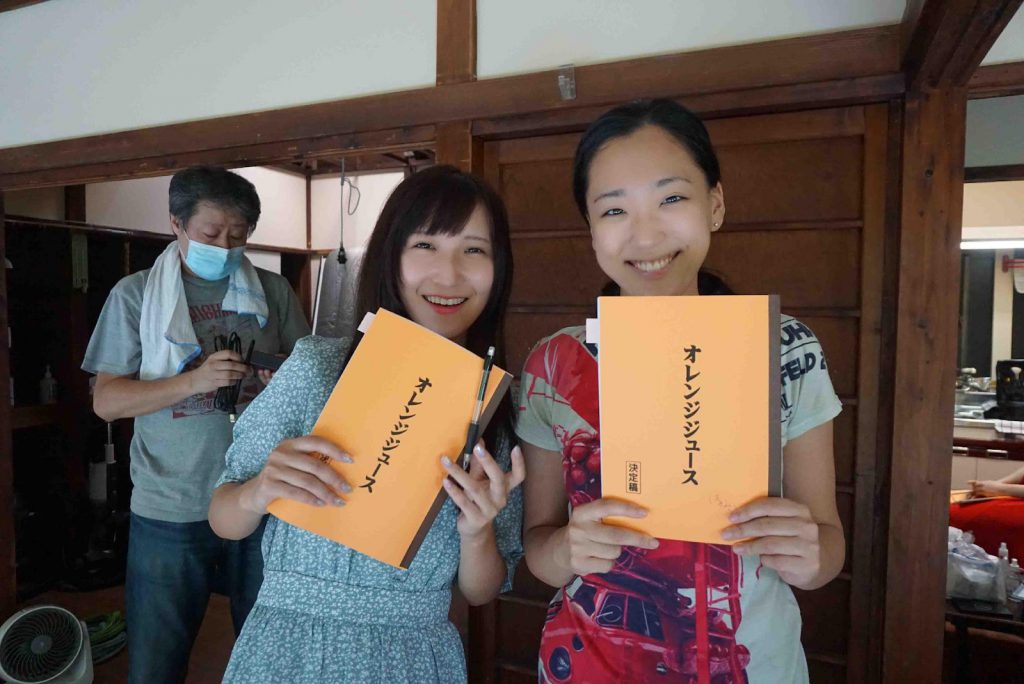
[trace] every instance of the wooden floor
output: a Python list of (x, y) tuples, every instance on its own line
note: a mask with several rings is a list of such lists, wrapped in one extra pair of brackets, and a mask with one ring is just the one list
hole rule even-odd
[[(192, 684), (215, 684), (221, 681), (234, 641), (234, 634), (231, 621), (228, 598), (214, 594), (211, 599), (205, 618), (191, 655), (187, 683)], [(53, 604), (66, 608), (82, 619), (118, 610), (124, 611), (123, 586), (93, 592), (47, 592), (26, 603), (26, 605)], [(121, 684), (127, 681), (128, 658), (127, 650), (123, 650), (113, 658), (97, 666), (94, 672), (94, 684)]]
[[(215, 684), (220, 682), (234, 641), (228, 602), (225, 597), (214, 595), (212, 599), (191, 656), (188, 680), (188, 684)], [(1024, 640), (1008, 635), (971, 630), (970, 647), (972, 651), (972, 679), (976, 682), (1000, 682), (1008, 684), (1024, 684), (1024, 673), (1019, 665), (1024, 661)], [(123, 609), (123, 586), (94, 592), (49, 592), (35, 598), (25, 605), (54, 604), (66, 608), (81, 618)], [(128, 661), (126, 650), (122, 650), (118, 655), (96, 667), (94, 684), (121, 684), (126, 682)], [(954, 667), (957, 645), (951, 626), (947, 626), (943, 684), (957, 684)]]

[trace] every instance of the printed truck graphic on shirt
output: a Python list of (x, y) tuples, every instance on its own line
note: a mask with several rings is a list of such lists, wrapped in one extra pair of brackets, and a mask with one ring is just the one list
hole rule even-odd
[[(592, 682), (624, 677), (626, 681), (721, 684), (754, 681), (805, 681), (806, 667), (800, 644), (799, 613), (791, 592), (772, 570), (762, 568), (757, 557), (739, 557), (726, 545), (664, 540), (653, 550), (625, 547), (610, 573), (578, 576), (556, 595), (549, 606), (538, 658), (542, 682)], [(568, 328), (540, 342), (530, 354), (523, 371), (519, 396), (517, 433), (527, 441), (561, 456), (566, 496), (574, 507), (601, 497), (601, 446), (596, 347), (586, 344), (583, 327)], [(841, 407), (829, 381), (824, 355), (810, 328), (784, 314), (780, 323), (781, 424), (783, 442), (834, 417)], [(743, 607), (757, 605), (758, 610), (747, 615)], [(698, 631), (698, 619), (707, 627)]]

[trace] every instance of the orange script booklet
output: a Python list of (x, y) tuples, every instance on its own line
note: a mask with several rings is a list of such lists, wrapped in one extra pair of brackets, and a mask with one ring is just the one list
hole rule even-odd
[[(438, 459), (444, 454), (457, 462), (465, 442), (481, 379), (483, 359), (462, 347), (402, 317), (381, 308), (353, 353), (312, 432), (328, 439), (353, 456), (354, 464), (326, 461), (354, 487), (344, 507), (317, 507), (283, 499), (274, 500), (267, 510), (287, 522), (340, 543), (395, 567), (408, 568), (447, 496), (440, 485), (446, 475)], [(481, 434), (510, 384), (511, 376), (495, 366), (490, 374), (480, 425)]]
[(646, 519), (613, 518), (608, 522), (640, 530), (659, 538), (722, 544), (721, 531), (729, 525), (728, 512), (757, 497), (781, 494), (782, 471), (780, 425), (781, 404), (779, 303), (777, 296), (680, 296), (676, 297), (601, 297), (598, 304), (598, 326), (602, 496), (630, 501), (650, 510)]

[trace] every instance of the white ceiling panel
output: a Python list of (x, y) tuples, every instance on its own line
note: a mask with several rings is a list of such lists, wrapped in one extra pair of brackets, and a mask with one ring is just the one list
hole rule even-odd
[(1024, 61), (1024, 11), (1018, 10), (1015, 15), (991, 48), (982, 63), (984, 65), (1018, 61)]
[(906, 0), (720, 0), (714, 3), (703, 0), (648, 0), (628, 2), (613, 0), (478, 0), (478, 77), (483, 78), (548, 69), (569, 63), (583, 65), (646, 56), (899, 23), (905, 10)]
[(10, 146), (264, 110), (433, 85), (436, 71), (436, 3), (431, 0), (259, 0), (131, 0), (52, 0), (0, 14), (0, 147)]

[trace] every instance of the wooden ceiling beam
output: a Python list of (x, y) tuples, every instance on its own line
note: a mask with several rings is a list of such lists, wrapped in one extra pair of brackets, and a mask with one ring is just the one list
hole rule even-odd
[(1024, 95), (1024, 61), (991, 65), (979, 67), (971, 78), (968, 84), (968, 94), (971, 99)]
[(413, 169), (434, 164), (433, 150), (423, 149), (404, 150), (385, 152), (372, 152), (365, 154), (350, 153), (341, 158), (325, 157), (315, 157), (265, 165), (265, 166), (287, 172), (312, 176), (339, 175), (342, 170), (342, 161), (344, 161), (346, 174), (358, 174), (400, 171), (411, 167)]
[[(269, 145), (300, 147), (312, 139), (339, 138), (378, 130), (616, 104), (637, 97), (682, 97), (749, 90), (756, 93), (777, 86), (830, 82), (837, 84), (866, 77), (891, 76), (899, 71), (899, 27), (895, 25), (580, 67), (576, 69), (577, 100), (562, 101), (557, 85), (557, 70), (445, 85), (353, 99), (49, 143), (0, 149), (0, 187), (24, 187), (21, 174), (112, 163), (169, 165), (166, 161), (204, 154), (232, 161), (233, 156), (246, 157), (239, 164), (264, 161), (252, 153), (238, 155), (237, 150)], [(85, 182), (70, 172), (62, 177), (69, 182)], [(153, 169), (135, 166), (140, 175)]]
[(907, 76), (909, 91), (927, 88), (957, 88), (966, 87), (987, 53), (1022, 3), (1022, 0), (926, 0), (909, 2), (901, 30), (904, 39), (903, 54), (903, 68)]
[(339, 163), (324, 157), (316, 157), (305, 161), (309, 175), (314, 176), (331, 174), (340, 172), (341, 168)]
[(300, 162), (279, 162), (265, 165), (264, 167), (296, 175), (305, 176), (308, 172), (303, 162), (299, 161)]
[[(434, 164), (434, 160), (432, 156), (419, 155), (406, 159), (404, 150), (384, 153), (374, 153), (359, 155), (348, 155), (344, 158), (346, 175), (401, 171), (410, 167), (414, 169)], [(310, 176), (339, 175), (342, 169), (340, 160), (329, 158), (317, 158), (308, 161), (317, 163), (317, 168), (309, 170)]]
[[(897, 73), (837, 81), (827, 81), (795, 85), (691, 95), (676, 99), (706, 120), (721, 118), (799, 110), (811, 106), (815, 108), (856, 105), (877, 102), (884, 102), (902, 95), (905, 90), (904, 75)], [(472, 130), (474, 136), (492, 140), (530, 135), (548, 135), (582, 131), (595, 119), (608, 109), (606, 105), (508, 117), (483, 118), (474, 120)]]
[(0, 12), (11, 11), (46, 1), (47, 0), (0, 0)]
[[(346, 175), (353, 174), (379, 172), (386, 171), (398, 171), (402, 170), (406, 167), (405, 163), (387, 154), (381, 155), (362, 155), (345, 159), (345, 171)], [(340, 172), (340, 165), (336, 165), (334, 173)]]
[(20, 189), (59, 186), (71, 183), (87, 183), (134, 178), (167, 175), (179, 169), (198, 164), (215, 164), (227, 167), (262, 166), (292, 161), (298, 158), (312, 159), (325, 155), (335, 159), (345, 156), (433, 147), (435, 136), (434, 126), (424, 125), (381, 131), (331, 136), (307, 140), (278, 142), (224, 149), (216, 149), (158, 157), (129, 159), (115, 162), (103, 162), (81, 166), (45, 169), (17, 174), (0, 174), (0, 189)]
[(1011, 164), (1004, 165), (973, 167), (965, 168), (964, 175), (964, 183), (983, 182), (1014, 181), (1024, 180), (1024, 164)]
[(436, 80), (437, 86), (476, 80), (477, 45), (476, 0), (437, 0), (437, 25)]

